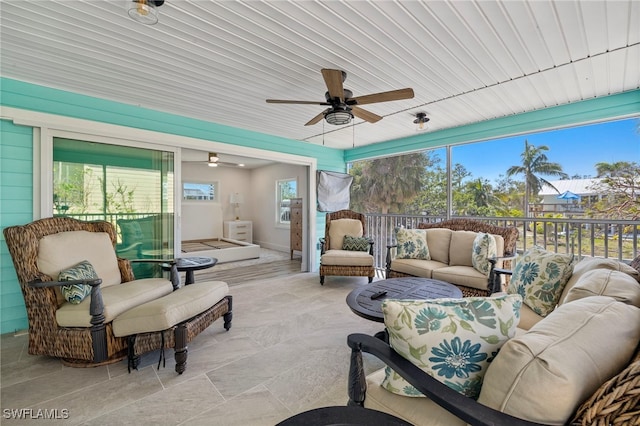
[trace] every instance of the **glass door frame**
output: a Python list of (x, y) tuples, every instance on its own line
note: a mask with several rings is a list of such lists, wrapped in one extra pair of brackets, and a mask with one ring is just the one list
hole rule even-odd
[(173, 223), (174, 234), (173, 249), (174, 254), (180, 253), (180, 232), (179, 228), (181, 213), (181, 193), (178, 189), (182, 187), (181, 176), (181, 148), (165, 144), (144, 142), (137, 140), (120, 138), (62, 130), (41, 128), (39, 137), (34, 132), (34, 139), (40, 143), (34, 144), (34, 191), (40, 194), (39, 199), (34, 196), (34, 215), (38, 218), (51, 217), (54, 211), (53, 198), (53, 144), (54, 138), (63, 138), (91, 142), (160, 151), (172, 152), (174, 156), (174, 198), (173, 202), (174, 206)]

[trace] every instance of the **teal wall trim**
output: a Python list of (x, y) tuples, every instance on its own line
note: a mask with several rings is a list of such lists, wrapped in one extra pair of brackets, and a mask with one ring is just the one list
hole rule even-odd
[[(30, 222), (33, 218), (33, 151), (32, 147), (33, 131), (30, 127), (18, 126), (5, 120), (0, 120), (0, 228)], [(1, 234), (0, 248), (0, 333), (6, 333), (27, 328), (26, 312), (22, 295), (15, 271), (3, 234)]]
[(640, 114), (640, 90), (635, 90), (614, 95), (596, 98), (583, 101), (500, 118), (454, 128), (431, 132), (422, 133), (413, 136), (347, 150), (345, 152), (345, 161), (350, 162), (362, 159), (385, 156), (402, 152), (408, 152), (478, 141), (500, 138), (506, 136), (541, 131), (546, 129), (570, 126), (588, 122), (608, 120), (620, 117)]

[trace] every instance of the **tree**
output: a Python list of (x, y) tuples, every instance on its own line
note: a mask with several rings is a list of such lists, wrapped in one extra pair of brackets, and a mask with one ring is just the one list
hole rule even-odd
[(356, 162), (350, 172), (354, 177), (351, 193), (352, 208), (364, 212), (395, 213), (406, 212), (405, 208), (421, 191), (426, 169), (430, 162), (428, 153), (414, 153), (406, 155)]
[(596, 216), (619, 219), (625, 219), (636, 220), (640, 219), (640, 165), (634, 162), (620, 161), (621, 162), (610, 163), (602, 162), (595, 165), (598, 177), (603, 179), (595, 187), (599, 192), (607, 194), (607, 197), (595, 204), (592, 210), (591, 214)]
[(525, 175), (524, 208), (525, 216), (529, 216), (528, 208), (530, 196), (534, 194), (538, 194), (541, 189), (543, 184), (547, 185), (557, 190), (552, 184), (538, 175), (556, 176), (564, 179), (568, 175), (562, 171), (562, 167), (559, 163), (549, 162), (548, 158), (544, 152), (549, 150), (548, 146), (542, 145), (537, 147), (529, 144), (525, 139), (525, 148), (521, 155), (522, 165), (512, 166), (506, 171), (507, 177), (519, 174)]

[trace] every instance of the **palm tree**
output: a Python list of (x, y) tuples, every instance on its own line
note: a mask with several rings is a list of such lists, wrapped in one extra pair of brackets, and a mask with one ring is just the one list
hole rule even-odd
[(537, 147), (529, 144), (525, 139), (525, 148), (521, 155), (522, 165), (516, 166), (511, 166), (506, 172), (508, 178), (517, 174), (523, 174), (525, 178), (525, 183), (524, 206), (525, 217), (529, 216), (528, 208), (530, 195), (539, 193), (543, 184), (551, 187), (557, 190), (552, 184), (538, 175), (557, 176), (564, 179), (569, 176), (562, 171), (562, 167), (559, 163), (549, 162), (547, 157), (544, 152), (549, 150), (548, 146), (542, 145)]
[(351, 193), (353, 206), (367, 212), (396, 213), (404, 211), (405, 205), (411, 202), (421, 190), (426, 168), (429, 164), (428, 154), (423, 153), (415, 153), (406, 155), (374, 159), (362, 164), (354, 164), (354, 168), (349, 172), (355, 177)]

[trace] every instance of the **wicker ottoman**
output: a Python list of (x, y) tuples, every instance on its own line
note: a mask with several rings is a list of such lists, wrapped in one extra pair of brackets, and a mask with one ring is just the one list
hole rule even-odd
[(137, 368), (140, 354), (154, 350), (161, 349), (160, 361), (164, 360), (164, 348), (174, 348), (176, 364), (175, 371), (181, 374), (186, 370), (187, 344), (217, 319), (224, 316), (224, 329), (230, 330), (232, 315), (232, 296), (228, 295), (228, 285), (220, 280), (192, 284), (183, 287), (165, 296), (136, 307), (120, 315), (113, 320), (113, 332), (116, 337), (128, 337), (128, 369)]

